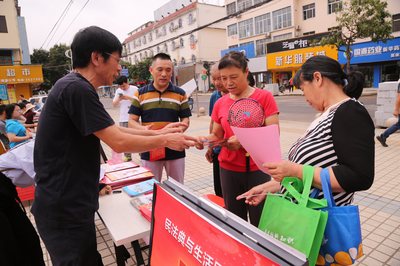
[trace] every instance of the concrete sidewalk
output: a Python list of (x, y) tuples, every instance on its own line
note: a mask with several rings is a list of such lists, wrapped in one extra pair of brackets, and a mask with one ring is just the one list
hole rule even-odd
[[(356, 265), (387, 265), (396, 266), (400, 265), (400, 165), (399, 161), (400, 155), (400, 134), (393, 134), (387, 141), (389, 147), (384, 148), (376, 141), (376, 156), (375, 181), (371, 189), (367, 191), (356, 193), (355, 202), (360, 208), (364, 249), (365, 255)], [(212, 167), (205, 159), (205, 150), (200, 151), (192, 148), (187, 151), (185, 184), (198, 195), (202, 195), (213, 192)], [(300, 137), (308, 126), (308, 123), (293, 121), (280, 121), (281, 133), (281, 147), (285, 158), (292, 143)], [(98, 248), (103, 258), (104, 265), (116, 265), (113, 243), (106, 228), (98, 218), (96, 221)], [(208, 135), (209, 117), (192, 115), (190, 128), (186, 132), (191, 135)], [(118, 117), (118, 109), (108, 109), (114, 120)], [(47, 265), (51, 265), (48, 254), (43, 246)], [(134, 256), (128, 260), (127, 265), (136, 265)], [(376, 134), (380, 134), (384, 130), (376, 128)], [(105, 147), (106, 153), (110, 156), (110, 149)], [(139, 157), (135, 155), (133, 159), (139, 163)], [(132, 248), (128, 248), (130, 253), (134, 254)], [(148, 251), (146, 251), (145, 259)]]

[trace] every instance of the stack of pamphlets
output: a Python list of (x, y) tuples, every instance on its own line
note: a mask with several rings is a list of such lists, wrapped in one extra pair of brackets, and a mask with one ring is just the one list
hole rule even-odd
[(153, 193), (149, 193), (149, 194), (140, 195), (132, 198), (130, 201), (130, 202), (135, 208), (139, 210), (142, 215), (149, 221), (151, 222), (152, 205)]
[(148, 193), (152, 192), (155, 183), (158, 183), (158, 181), (154, 179), (150, 179), (148, 180), (123, 187), (123, 189), (129, 196), (134, 197), (132, 196), (137, 196)]
[(113, 165), (103, 164), (102, 169), (105, 173), (105, 177), (102, 177), (101, 182), (105, 184), (110, 185), (113, 189), (117, 189), (127, 185), (148, 179), (154, 176), (147, 168), (142, 167), (132, 162), (126, 162), (118, 164)]

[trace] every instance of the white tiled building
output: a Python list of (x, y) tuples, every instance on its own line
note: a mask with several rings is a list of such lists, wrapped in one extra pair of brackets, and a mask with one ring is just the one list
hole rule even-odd
[[(177, 84), (181, 85), (193, 77), (200, 81), (204, 62), (214, 62), (220, 59), (220, 50), (226, 48), (226, 37), (224, 24), (218, 23), (207, 25), (225, 16), (225, 7), (202, 2), (183, 0), (176, 1), (172, 0), (154, 12), (155, 21), (147, 22), (130, 33), (128, 38), (123, 43), (124, 47), (123, 56), (124, 60), (134, 64), (159, 52), (164, 52), (170, 55), (176, 67)], [(199, 89), (202, 91), (208, 91), (208, 82), (199, 82)]]
[[(309, 42), (320, 34), (326, 34), (331, 28), (336, 26), (336, 11), (342, 8), (344, 0), (225, 0), (226, 14), (232, 17), (226, 21), (227, 43), (227, 49), (221, 52), (223, 54), (231, 50), (244, 50), (250, 59), (249, 66), (256, 78), (258, 87), (263, 83), (280, 83), (289, 79), (310, 54), (325, 54), (338, 60), (337, 49), (335, 52), (327, 46), (311, 49)], [(400, 34), (400, 0), (388, 0), (388, 10), (393, 16), (393, 35), (397, 38)], [(361, 66), (361, 71), (365, 72), (371, 84), (373, 75), (369, 72), (378, 71)], [(395, 60), (387, 67), (382, 65), (382, 75), (390, 69), (392, 64), (396, 64)], [(295, 63), (295, 56), (302, 57), (301, 62)], [(306, 42), (306, 46), (297, 45)], [(296, 43), (296, 47), (288, 47)], [(365, 42), (369, 40), (359, 40)], [(400, 67), (395, 71), (400, 71)]]

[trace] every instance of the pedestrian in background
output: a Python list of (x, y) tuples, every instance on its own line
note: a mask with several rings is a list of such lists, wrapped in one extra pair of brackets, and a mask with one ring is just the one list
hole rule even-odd
[[(173, 71), (173, 65), (170, 55), (163, 53), (158, 53), (152, 59), (152, 63), (149, 70), (153, 78), (153, 82), (141, 88), (136, 92), (129, 111), (130, 117), (130, 126), (136, 128), (149, 129), (159, 129), (173, 125), (177, 122), (182, 122), (180, 127), (183, 133), (189, 126), (189, 118), (191, 115), (187, 96), (184, 90), (172, 84), (171, 79)], [(141, 153), (142, 165), (151, 170), (157, 180), (161, 181), (163, 169), (165, 168), (168, 177), (172, 178), (183, 184), (184, 180), (185, 164), (185, 151), (176, 151), (166, 148), (163, 148)], [(139, 118), (141, 121), (141, 126), (139, 123)]]
[[(215, 86), (216, 90), (212, 94), (210, 98), (209, 113), (210, 118), (213, 111), (214, 105), (217, 101), (220, 98), (228, 92), (225, 88), (223, 83), (221, 79), (221, 75), (218, 66), (218, 62), (210, 68), (211, 80), (212, 84)], [(220, 179), (220, 170), (218, 158), (219, 152), (220, 154), (221, 147), (209, 147), (206, 153), (206, 158), (209, 162), (213, 164), (213, 179), (215, 195), (222, 197), (222, 191)], [(209, 132), (211, 135), (213, 126), (213, 122), (212, 118), (210, 122)]]
[(400, 78), (398, 81), (397, 94), (397, 96), (393, 113), (394, 116), (397, 117), (398, 121), (390, 127), (387, 129), (380, 135), (376, 137), (383, 147), (388, 147), (386, 141), (389, 136), (394, 133), (398, 130), (400, 129), (400, 115), (399, 117), (400, 109)]
[[(114, 98), (112, 102), (113, 106), (115, 107), (119, 105), (120, 110), (119, 121), (119, 126), (128, 128), (129, 115), (128, 113), (134, 94), (138, 89), (137, 86), (129, 85), (128, 80), (126, 76), (119, 76), (116, 81), (119, 87), (116, 91)], [(124, 161), (132, 161), (131, 153), (124, 153)]]

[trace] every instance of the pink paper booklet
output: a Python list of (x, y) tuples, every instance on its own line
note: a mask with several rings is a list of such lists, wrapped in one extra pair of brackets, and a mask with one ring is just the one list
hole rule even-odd
[(231, 127), (234, 133), (243, 147), (250, 155), (253, 160), (259, 168), (261, 170), (266, 173), (267, 173), (266, 169), (262, 165), (263, 163), (270, 162), (278, 162), (282, 160), (281, 155), (279, 128), (277, 125), (271, 125), (269, 126), (253, 128), (243, 128)]
[(137, 167), (135, 168), (131, 168), (123, 170), (106, 173), (106, 177), (108, 177), (111, 181), (115, 181), (138, 175), (147, 172), (149, 172), (149, 170), (143, 167)]
[(138, 167), (139, 165), (131, 161), (130, 162), (126, 162), (115, 164), (109, 165), (111, 164), (104, 164), (100, 165), (105, 168), (104, 169), (106, 174), (112, 172), (123, 170), (127, 169), (132, 168)]

